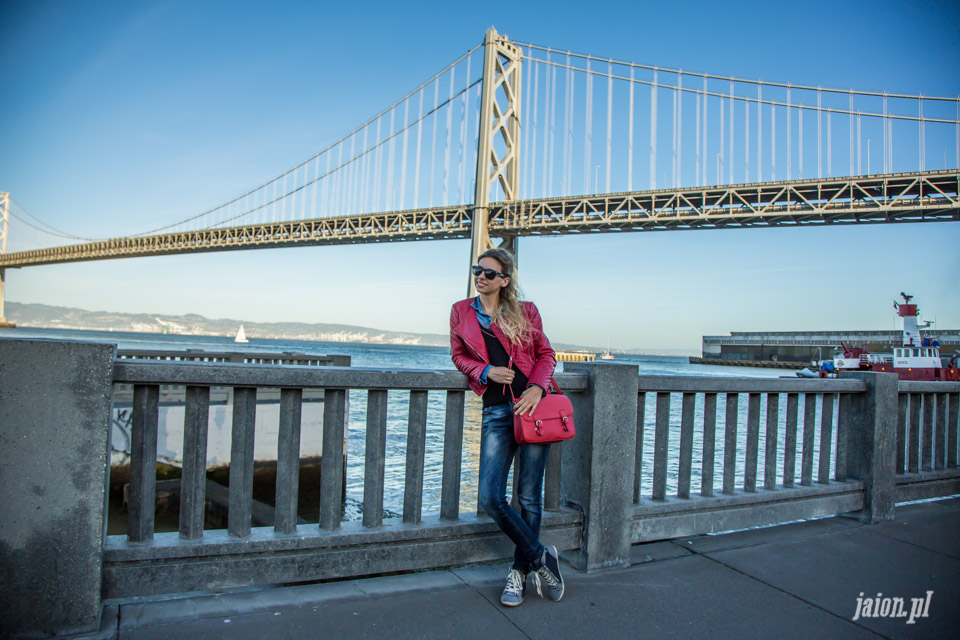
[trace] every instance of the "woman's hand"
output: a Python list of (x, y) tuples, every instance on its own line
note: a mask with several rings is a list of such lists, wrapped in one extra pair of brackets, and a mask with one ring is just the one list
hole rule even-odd
[(487, 374), (487, 379), (496, 383), (503, 384), (512, 384), (515, 374), (512, 368), (502, 367), (492, 367)]
[(525, 390), (514, 406), (516, 415), (532, 414), (535, 409), (543, 397), (544, 391), (540, 386), (532, 385)]

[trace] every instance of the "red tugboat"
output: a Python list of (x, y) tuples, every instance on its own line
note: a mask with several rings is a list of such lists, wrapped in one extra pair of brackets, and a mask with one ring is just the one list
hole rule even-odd
[(941, 359), (938, 340), (922, 337), (917, 319), (918, 307), (910, 302), (913, 296), (901, 293), (904, 303), (893, 302), (903, 322), (903, 347), (893, 349), (893, 353), (868, 353), (864, 349), (843, 345), (843, 354), (832, 359), (821, 361), (818, 372), (807, 368), (797, 372), (799, 377), (836, 377), (839, 371), (868, 371), (897, 373), (901, 380), (936, 381), (960, 381), (960, 354), (956, 353), (948, 358)]

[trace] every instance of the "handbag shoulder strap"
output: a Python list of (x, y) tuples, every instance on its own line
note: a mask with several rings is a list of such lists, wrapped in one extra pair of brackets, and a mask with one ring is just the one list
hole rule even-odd
[[(549, 394), (549, 386), (552, 385), (558, 394), (565, 395), (553, 376), (551, 376), (547, 389), (544, 389), (544, 395)], [(513, 351), (514, 349), (512, 341), (511, 344), (511, 350), (507, 367), (508, 368), (512, 367), (513, 355)], [(516, 403), (515, 395), (513, 391), (512, 385), (509, 384), (511, 396)], [(504, 390), (505, 390), (508, 385), (504, 385)]]
[(565, 395), (553, 376), (551, 376), (550, 382), (551, 382), (553, 386), (556, 390), (558, 394)]

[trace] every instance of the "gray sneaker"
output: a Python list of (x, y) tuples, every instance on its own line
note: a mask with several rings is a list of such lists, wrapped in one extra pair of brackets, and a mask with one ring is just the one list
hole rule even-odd
[(511, 568), (507, 577), (507, 582), (501, 596), (501, 604), (505, 606), (512, 607), (522, 604), (524, 597), (526, 582), (526, 575), (519, 571)]
[(541, 565), (534, 574), (535, 581), (538, 593), (542, 598), (541, 580), (546, 583), (547, 590), (546, 596), (553, 601), (559, 601), (562, 597), (564, 593), (564, 582), (560, 572), (558, 553), (555, 546), (550, 545), (545, 547), (541, 557)]

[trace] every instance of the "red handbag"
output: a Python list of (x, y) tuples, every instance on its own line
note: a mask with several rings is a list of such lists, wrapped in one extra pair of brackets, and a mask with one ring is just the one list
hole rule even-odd
[[(514, 415), (514, 433), (516, 441), (520, 444), (547, 444), (572, 439), (575, 435), (575, 430), (572, 404), (568, 397), (562, 393), (555, 381), (551, 380), (558, 393), (545, 393), (531, 415)], [(514, 395), (511, 387), (511, 395)]]

